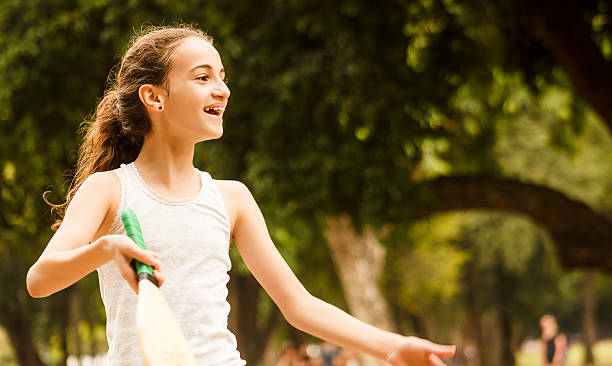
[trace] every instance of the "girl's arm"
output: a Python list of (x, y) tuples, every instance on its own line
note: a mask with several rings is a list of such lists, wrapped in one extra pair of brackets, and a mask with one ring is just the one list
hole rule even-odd
[(26, 280), (28, 291), (32, 297), (44, 297), (66, 288), (110, 260), (116, 261), (123, 276), (136, 292), (137, 286), (134, 272), (128, 262), (133, 258), (154, 266), (157, 276), (161, 277), (158, 258), (155, 253), (139, 249), (126, 235), (102, 235), (107, 231), (116, 211), (121, 188), (115, 173), (111, 172), (95, 173), (87, 179), (76, 193), (69, 205), (62, 223), (35, 264), (29, 269)]
[(379, 329), (360, 321), (339, 309), (311, 295), (298, 280), (275, 247), (268, 233), (264, 219), (258, 206), (248, 189), (240, 182), (224, 182), (219, 185), (226, 201), (232, 227), (232, 233), (239, 251), (246, 264), (255, 277), (277, 305), (289, 323), (297, 328), (334, 344), (367, 353), (390, 362), (394, 365), (444, 365), (439, 359), (450, 357), (454, 354), (455, 346), (442, 346), (414, 337), (406, 337)]

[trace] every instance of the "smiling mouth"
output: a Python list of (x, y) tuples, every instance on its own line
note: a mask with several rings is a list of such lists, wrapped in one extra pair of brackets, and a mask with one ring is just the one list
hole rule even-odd
[(223, 113), (225, 108), (221, 107), (212, 107), (204, 109), (204, 113), (205, 112), (208, 114), (216, 116), (221, 116)]

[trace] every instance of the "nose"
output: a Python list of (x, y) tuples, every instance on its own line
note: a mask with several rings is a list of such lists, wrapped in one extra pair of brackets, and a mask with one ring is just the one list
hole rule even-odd
[(230, 95), (230, 90), (226, 84), (223, 80), (219, 80), (213, 91), (214, 96), (226, 99), (228, 99)]

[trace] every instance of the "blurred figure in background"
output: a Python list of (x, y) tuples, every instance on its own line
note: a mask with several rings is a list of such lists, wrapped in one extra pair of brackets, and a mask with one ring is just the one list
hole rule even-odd
[(293, 342), (288, 341), (283, 344), (280, 358), (276, 364), (276, 366), (297, 366), (297, 350)]
[(297, 354), (297, 361), (296, 365), (299, 366), (311, 366), (310, 357), (307, 350), (308, 346), (308, 344), (307, 343), (303, 343), (298, 347)]
[(321, 352), (321, 356), (325, 363), (324, 365), (327, 366), (333, 366), (333, 362), (334, 358), (338, 356), (339, 352), (339, 351), (338, 347), (328, 342), (323, 342), (320, 346)]
[(353, 351), (348, 349), (342, 349), (339, 354), (333, 361), (333, 366), (360, 366), (360, 362), (359, 362), (357, 354)]
[(554, 316), (549, 314), (546, 314), (540, 318), (541, 338), (542, 347), (541, 348), (541, 365), (546, 366), (560, 366), (564, 364), (566, 356), (568, 343), (566, 335), (562, 333), (559, 333), (559, 328), (556, 320)]

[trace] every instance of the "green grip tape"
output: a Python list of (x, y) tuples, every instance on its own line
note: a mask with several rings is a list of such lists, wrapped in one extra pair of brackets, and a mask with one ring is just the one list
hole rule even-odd
[[(121, 212), (121, 217), (126, 233), (141, 249), (145, 250), (147, 249), (144, 241), (140, 224), (136, 214), (129, 208), (123, 208)], [(148, 279), (157, 285), (157, 282), (153, 274), (153, 268), (150, 266), (142, 263), (134, 258), (132, 264), (136, 271), (139, 280), (146, 278)]]

